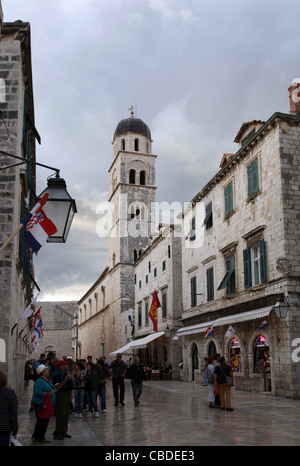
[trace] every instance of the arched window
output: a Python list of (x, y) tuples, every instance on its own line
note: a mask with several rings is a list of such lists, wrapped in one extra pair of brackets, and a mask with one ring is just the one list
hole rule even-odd
[(229, 348), (228, 346), (229, 352), (229, 361), (233, 372), (241, 372), (242, 370), (241, 357), (241, 350), (239, 340), (236, 338), (232, 338), (229, 343)]
[(208, 348), (208, 357), (213, 357), (215, 356), (217, 352), (216, 350), (216, 346), (214, 342), (212, 341), (211, 341)]
[(143, 169), (140, 173), (140, 185), (145, 185), (146, 183), (146, 173)]
[(139, 151), (139, 140), (137, 137), (134, 142), (134, 149), (135, 151)]
[(134, 169), (131, 169), (129, 173), (129, 183), (131, 184), (135, 184), (135, 173), (136, 173)]
[(121, 144), (122, 150), (125, 150), (125, 139), (122, 139)]

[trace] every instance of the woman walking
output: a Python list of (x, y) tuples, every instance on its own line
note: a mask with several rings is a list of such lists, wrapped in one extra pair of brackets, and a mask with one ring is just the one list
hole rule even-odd
[(94, 413), (98, 412), (97, 398), (97, 394), (92, 385), (93, 377), (95, 376), (94, 371), (94, 367), (93, 365), (88, 363), (87, 366), (87, 370), (85, 376), (85, 389), (84, 387), (86, 400), (88, 404), (89, 413), (87, 414), (87, 418), (91, 417), (94, 409)]
[(46, 394), (49, 393), (51, 400), (52, 406), (54, 406), (56, 389), (48, 380), (49, 374), (49, 370), (45, 365), (41, 364), (36, 368), (37, 378), (35, 382), (32, 402), (36, 415), (36, 423), (34, 431), (32, 437), (32, 441), (35, 443), (41, 442), (44, 443), (46, 442), (45, 436), (48, 426), (49, 422), (49, 418), (41, 418), (39, 415), (39, 411), (43, 402), (43, 400)]
[(215, 367), (213, 364), (214, 358), (212, 357), (208, 357), (207, 360), (207, 366), (206, 370), (207, 376), (208, 385), (209, 389), (208, 396), (209, 407), (214, 409), (215, 404), (215, 400), (214, 387), (215, 389), (214, 381), (214, 377)]
[(75, 363), (75, 368), (73, 374), (74, 387), (73, 385), (74, 392), (74, 396), (75, 400), (74, 407), (75, 413), (74, 417), (77, 418), (82, 418), (82, 414), (84, 406), (84, 400), (85, 390), (84, 392), (85, 384), (85, 376), (86, 372), (84, 368), (84, 365), (80, 361)]

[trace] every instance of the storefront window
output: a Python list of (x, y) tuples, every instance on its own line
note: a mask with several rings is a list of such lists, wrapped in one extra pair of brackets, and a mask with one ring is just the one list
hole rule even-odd
[(269, 358), (269, 344), (267, 340), (263, 335), (259, 335), (256, 339), (255, 341), (254, 348), (254, 372), (257, 373), (265, 373), (268, 367), (270, 367)]
[(241, 350), (239, 341), (235, 338), (232, 338), (229, 343), (229, 359), (232, 371), (233, 372), (242, 372), (241, 355)]

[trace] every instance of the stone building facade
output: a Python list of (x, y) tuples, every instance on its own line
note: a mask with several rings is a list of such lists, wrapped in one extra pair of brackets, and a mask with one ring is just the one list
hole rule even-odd
[[(7, 167), (21, 163), (8, 154), (35, 162), (35, 148), (36, 140), (41, 141), (34, 124), (34, 106), (31, 61), (30, 24), (17, 21), (13, 23), (4, 23), (1, 29), (0, 52), (1, 59), (0, 68), (1, 89), (0, 114), (0, 228), (0, 244), (3, 244), (18, 227), (21, 220), (32, 207), (34, 203), (35, 181), (35, 167), (34, 163), (15, 166), (11, 168)], [(0, 255), (0, 297), (1, 301), (0, 320), (0, 335), (1, 345), (0, 369), (5, 371), (8, 375), (9, 383), (19, 394), (23, 387), (23, 377), (25, 358), (27, 347), (26, 335), (28, 331), (27, 323), (20, 318), (31, 299), (34, 286), (34, 272), (32, 266), (32, 255), (23, 238), (22, 230), (11, 241), (7, 247)]]
[[(237, 389), (264, 391), (280, 396), (300, 398), (300, 366), (293, 359), (293, 345), (300, 334), (299, 306), (300, 288), (300, 148), (300, 104), (291, 106), (290, 114), (275, 113), (265, 122), (257, 120), (243, 124), (235, 140), (240, 145), (236, 154), (225, 154), (219, 172), (194, 198), (182, 214), (183, 225), (192, 222), (194, 226), (193, 238), (183, 238), (182, 268), (183, 298), (182, 328), (178, 332), (183, 341), (183, 358), (184, 380), (201, 382), (201, 363), (204, 356), (220, 353), (230, 360), (235, 372), (235, 385)], [(290, 306), (287, 318), (279, 319), (272, 308), (283, 294)], [(267, 374), (261, 373), (261, 359), (264, 354), (268, 355), (268, 365)], [(291, 99), (292, 92), (297, 92), (299, 84), (295, 82), (289, 90)], [(214, 329), (210, 337), (204, 338), (205, 333), (209, 327)], [(235, 329), (232, 335), (227, 332), (230, 325)], [(269, 324), (261, 330), (260, 326), (265, 321)]]
[(54, 352), (59, 359), (62, 359), (64, 355), (73, 357), (72, 350), (72, 334), (73, 320), (78, 308), (77, 302), (67, 301), (63, 301), (61, 302), (40, 302), (38, 306), (41, 306), (41, 313), (43, 324), (43, 331), (44, 335), (39, 346), (37, 354), (43, 353), (47, 355), (48, 352)]
[[(182, 359), (181, 339), (173, 340), (177, 329), (181, 326), (180, 320), (182, 313), (182, 289), (181, 272), (182, 268), (181, 255), (182, 251), (181, 238), (181, 225), (169, 225), (161, 228), (158, 235), (135, 262), (135, 309), (129, 311), (134, 324), (134, 340), (130, 334), (131, 327), (129, 322), (123, 322), (126, 326), (127, 340), (131, 341), (133, 345), (129, 350), (131, 354), (138, 354), (145, 365), (151, 363), (157, 364), (161, 363), (162, 367), (172, 363), (172, 378), (179, 381), (179, 365)], [(158, 310), (157, 321), (157, 338), (147, 345), (143, 344), (143, 339), (153, 332), (153, 324), (149, 316), (149, 312), (152, 302), (155, 289), (161, 306)]]

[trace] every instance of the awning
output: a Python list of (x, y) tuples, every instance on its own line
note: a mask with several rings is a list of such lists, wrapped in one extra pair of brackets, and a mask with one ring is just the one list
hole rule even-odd
[(199, 333), (204, 333), (207, 329), (208, 327), (212, 325), (212, 322), (206, 322), (204, 323), (203, 323), (191, 326), (185, 327), (182, 328), (177, 331), (176, 335), (181, 336), (194, 334)]
[(258, 319), (264, 317), (265, 317), (270, 314), (270, 313), (273, 308), (273, 306), (269, 306), (267, 307), (266, 307), (233, 315), (222, 317), (212, 322), (213, 327), (235, 323), (248, 321)]
[(110, 353), (109, 352), (109, 356), (114, 356), (118, 354), (119, 353), (131, 354), (134, 348), (144, 348), (148, 345), (147, 344), (159, 337), (164, 335), (165, 334), (164, 330), (163, 332), (156, 332), (147, 336), (146, 337), (135, 340), (130, 341), (129, 343), (121, 348)]
[(156, 332), (145, 337), (140, 339), (134, 340), (131, 343), (131, 348), (144, 348), (148, 345), (147, 344), (156, 339), (164, 335), (165, 334), (164, 330), (163, 332)]
[(113, 351), (114, 352), (109, 353), (109, 356), (114, 356), (118, 354), (119, 353), (124, 353), (131, 354), (132, 350), (131, 346), (132, 340), (131, 342), (117, 350)]
[(232, 315), (219, 318), (213, 321), (209, 321), (204, 323), (199, 324), (182, 328), (177, 331), (176, 335), (181, 336), (190, 335), (198, 333), (204, 333), (210, 326), (214, 327), (231, 324), (235, 323), (248, 321), (265, 317), (270, 314), (270, 313), (274, 306), (266, 306), (268, 307), (261, 308), (254, 310)]

